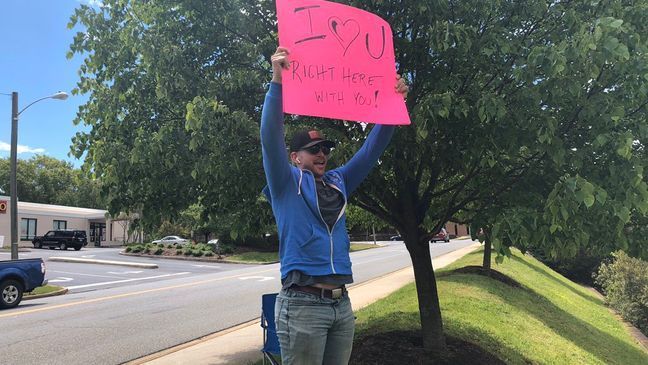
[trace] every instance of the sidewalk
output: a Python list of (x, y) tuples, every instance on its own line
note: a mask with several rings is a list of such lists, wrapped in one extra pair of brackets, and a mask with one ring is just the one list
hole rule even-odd
[[(219, 364), (250, 364), (261, 359), (261, 351), (263, 334), (259, 318), (211, 335), (126, 363), (129, 364), (166, 365), (187, 364), (195, 365), (204, 364), (214, 365)], [(384, 276), (350, 287), (349, 294), (355, 311), (387, 296), (405, 285), (414, 281), (412, 266)], [(480, 243), (477, 242), (469, 246), (433, 259), (433, 265), (436, 270), (442, 268), (480, 247)], [(259, 297), (259, 308), (261, 301)]]

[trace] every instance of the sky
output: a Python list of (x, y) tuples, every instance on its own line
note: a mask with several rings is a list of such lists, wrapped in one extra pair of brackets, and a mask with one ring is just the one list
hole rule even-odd
[(1, 0), (0, 5), (0, 158), (7, 158), (10, 152), (11, 132), (11, 97), (3, 94), (10, 94), (15, 91), (19, 94), (19, 110), (36, 100), (53, 94), (59, 91), (65, 91), (70, 95), (66, 101), (46, 99), (31, 106), (19, 115), (18, 134), (18, 159), (29, 159), (36, 153), (71, 162), (76, 168), (84, 162), (68, 155), (72, 137), (79, 131), (90, 130), (82, 125), (74, 126), (73, 121), (79, 107), (87, 101), (88, 95), (72, 95), (71, 90), (76, 87), (78, 79), (78, 69), (84, 58), (78, 55), (68, 61), (66, 54), (76, 32), (82, 30), (79, 26), (71, 31), (67, 27), (70, 16), (81, 3), (95, 4), (97, 0)]

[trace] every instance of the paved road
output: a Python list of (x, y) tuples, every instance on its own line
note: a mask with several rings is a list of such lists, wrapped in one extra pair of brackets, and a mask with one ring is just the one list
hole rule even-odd
[[(31, 249), (27, 252), (19, 252), (20, 259), (30, 258), (42, 258), (46, 264), (46, 279), (52, 284), (67, 287), (71, 293), (99, 290), (115, 287), (133, 285), (143, 281), (159, 281), (181, 276), (191, 277), (208, 273), (222, 272), (251, 266), (253, 265), (225, 264), (195, 261), (175, 260), (164, 260), (120, 255), (121, 248), (100, 248), (88, 247), (80, 251), (66, 250)], [(51, 257), (68, 257), (144, 263), (155, 263), (160, 268), (154, 269), (148, 269), (107, 265), (87, 264), (47, 261)], [(9, 259), (10, 253), (0, 252), (0, 260)]]
[[(28, 301), (13, 310), (0, 311), (0, 325), (3, 329), (0, 338), (0, 364), (118, 364), (192, 340), (250, 320), (259, 316), (261, 294), (279, 290), (278, 265), (274, 265), (240, 266), (217, 272), (204, 271), (157, 280), (145, 280), (121, 286)], [(354, 279), (359, 283), (411, 265), (409, 257), (402, 243), (388, 243), (385, 247), (353, 253)], [(432, 255), (436, 256), (473, 244), (470, 240), (431, 244)]]

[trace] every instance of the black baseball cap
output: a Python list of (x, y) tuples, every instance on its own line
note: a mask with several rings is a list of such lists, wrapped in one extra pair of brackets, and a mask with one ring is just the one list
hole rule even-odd
[(290, 143), (290, 151), (295, 152), (313, 146), (317, 144), (321, 144), (327, 147), (331, 148), (335, 147), (335, 142), (328, 140), (324, 139), (324, 137), (319, 131), (315, 130), (304, 130), (298, 132), (294, 134)]

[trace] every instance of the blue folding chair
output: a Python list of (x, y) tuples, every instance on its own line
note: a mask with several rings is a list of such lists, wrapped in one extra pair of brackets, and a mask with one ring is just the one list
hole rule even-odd
[(262, 352), (264, 356), (263, 364), (265, 365), (266, 358), (272, 365), (279, 365), (278, 358), (280, 358), (280, 346), (276, 331), (274, 312), (276, 298), (278, 293), (271, 294), (266, 294), (262, 295), (262, 303), (261, 326), (264, 330), (264, 336)]

